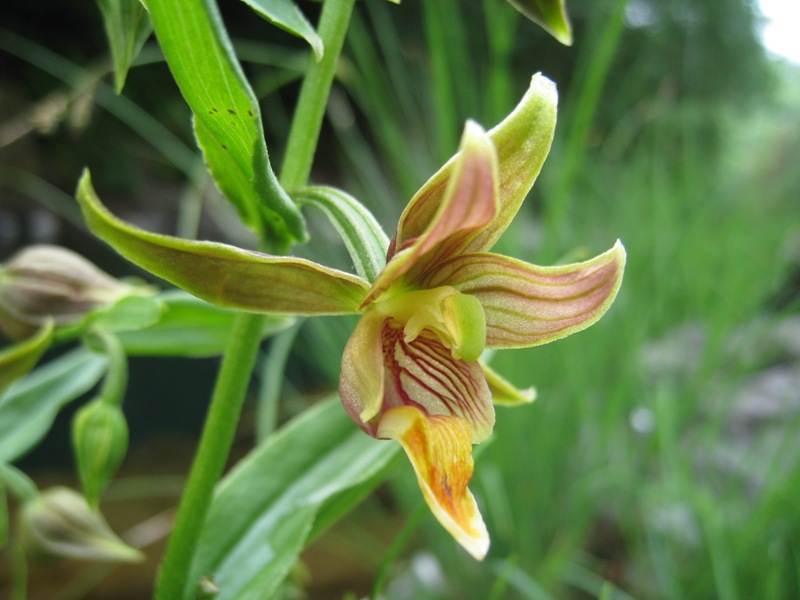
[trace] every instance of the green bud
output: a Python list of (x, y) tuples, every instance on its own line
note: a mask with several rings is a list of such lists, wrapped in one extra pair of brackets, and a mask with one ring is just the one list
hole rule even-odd
[(73, 490), (62, 487), (56, 487), (45, 491), (21, 507), (19, 528), (21, 540), (28, 553), (35, 557), (62, 557), (111, 562), (137, 562), (143, 559), (142, 553), (124, 543), (110, 528), (100, 513), (91, 509), (84, 498)]
[(90, 506), (96, 507), (103, 492), (113, 477), (126, 454), (128, 442), (128, 430), (125, 418), (119, 406), (115, 404), (96, 399), (83, 406), (75, 415), (72, 426), (72, 438), (78, 471), (83, 491)]
[(76, 321), (94, 309), (111, 303), (131, 293), (134, 287), (115, 279), (78, 254), (64, 248), (48, 245), (36, 245), (25, 248), (12, 257), (0, 270), (0, 329), (12, 339), (23, 339), (39, 328), (50, 316), (60, 325)]

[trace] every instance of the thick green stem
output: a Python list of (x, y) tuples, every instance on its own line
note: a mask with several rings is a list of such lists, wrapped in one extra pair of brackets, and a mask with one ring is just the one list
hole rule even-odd
[[(189, 580), (195, 550), (212, 500), (214, 489), (226, 465), (260, 343), (263, 317), (244, 313), (237, 316), (218, 376), (200, 443), (181, 501), (160, 573), (156, 595), (156, 600), (175, 600), (194, 596), (193, 589), (197, 582)], [(328, 0), (324, 3), (318, 29), (324, 44), (325, 54), (320, 63), (311, 63), (305, 77), (292, 125), (280, 182), (287, 190), (304, 186), (309, 175), (336, 66), (346, 33), (355, 0)]]
[(161, 570), (156, 599), (173, 600), (191, 596), (188, 592), (188, 579), (194, 552), (213, 495), (213, 491), (224, 470), (235, 433), (259, 345), (262, 316), (243, 313), (236, 318), (228, 345), (217, 378), (203, 433), (182, 498)]
[(279, 179), (282, 186), (291, 191), (306, 184), (310, 174), (329, 94), (330, 88), (333, 82), (339, 57), (345, 38), (355, 0), (326, 0), (323, 5), (318, 30), (324, 44), (324, 54), (321, 60), (315, 64), (311, 58), (301, 89), (290, 132), (284, 161)]

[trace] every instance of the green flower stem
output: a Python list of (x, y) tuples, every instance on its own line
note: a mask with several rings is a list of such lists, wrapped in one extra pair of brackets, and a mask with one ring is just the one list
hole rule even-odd
[[(237, 316), (218, 376), (200, 443), (181, 501), (160, 573), (156, 594), (156, 600), (176, 600), (193, 596), (192, 591), (195, 582), (188, 581), (195, 549), (213, 496), (214, 489), (223, 472), (234, 437), (249, 381), (258, 351), (263, 316), (243, 313)], [(305, 77), (292, 125), (280, 181), (288, 189), (301, 187), (308, 179), (337, 62), (344, 40), (355, 0), (327, 0), (323, 6), (318, 30), (324, 44), (325, 54), (320, 63), (311, 63)]]
[(188, 592), (188, 578), (194, 553), (213, 495), (214, 488), (223, 473), (234, 437), (251, 374), (259, 347), (262, 316), (242, 312), (236, 318), (216, 382), (200, 443), (183, 494), (162, 566), (156, 593), (156, 600), (175, 600), (194, 596)]
[(290, 191), (305, 185), (309, 178), (331, 85), (334, 79), (336, 68), (348, 27), (355, 0), (326, 0), (323, 5), (318, 28), (318, 32), (324, 43), (324, 54), (321, 60), (315, 63), (310, 59), (309, 64), (301, 89), (290, 132), (284, 161), (279, 179), (282, 186)]
[(127, 356), (119, 339), (112, 333), (102, 329), (92, 329), (90, 336), (100, 341), (109, 359), (108, 368), (100, 394), (101, 401), (110, 405), (120, 406), (124, 398), (128, 377)]

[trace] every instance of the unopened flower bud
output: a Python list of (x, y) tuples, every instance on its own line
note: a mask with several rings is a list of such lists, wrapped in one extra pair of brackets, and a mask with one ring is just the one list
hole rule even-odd
[(113, 477), (125, 456), (128, 443), (128, 427), (120, 406), (97, 399), (83, 406), (74, 416), (72, 428), (72, 439), (80, 481), (89, 506), (96, 507), (103, 492)]
[(20, 535), (26, 550), (33, 556), (47, 557), (52, 556), (111, 562), (136, 562), (143, 559), (141, 552), (127, 545), (115, 535), (99, 512), (91, 509), (83, 497), (75, 491), (62, 487), (55, 487), (44, 492), (24, 505), (20, 514)]
[(0, 268), (0, 328), (12, 339), (23, 339), (50, 317), (59, 325), (77, 320), (96, 308), (113, 302), (132, 292), (132, 286), (111, 277), (82, 256), (65, 248), (49, 245), (35, 245), (21, 250)]

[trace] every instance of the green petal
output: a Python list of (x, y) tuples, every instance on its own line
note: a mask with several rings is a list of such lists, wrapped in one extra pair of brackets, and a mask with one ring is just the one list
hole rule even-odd
[[(490, 249), (513, 219), (539, 173), (550, 148), (554, 133), (556, 118), (557, 93), (554, 83), (538, 73), (532, 79), (529, 89), (518, 105), (506, 119), (488, 133), (497, 153), (499, 169), (499, 209), (494, 220), (472, 239), (465, 251), (481, 251)], [(395, 241), (396, 247), (401, 248), (425, 232), (436, 217), (446, 197), (447, 184), (457, 166), (459, 158), (458, 154), (452, 158), (418, 191), (401, 216)]]
[(446, 298), (444, 302), (445, 307), (444, 317), (447, 328), (453, 336), (455, 342), (453, 348), (455, 358), (462, 358), (467, 361), (473, 361), (478, 359), (484, 350), (486, 338), (485, 318), (483, 308), (478, 299), (473, 296), (465, 294), (454, 294)]
[(571, 46), (573, 41), (572, 31), (566, 9), (564, 0), (507, 0), (511, 5), (532, 21), (536, 23), (564, 45)]
[(376, 311), (367, 311), (357, 325), (346, 346), (343, 354), (339, 390), (340, 397), (347, 412), (356, 424), (369, 434), (375, 436), (375, 424), (371, 422), (381, 410), (384, 396), (384, 359), (381, 332), (386, 317)]
[(481, 365), (483, 368), (489, 388), (492, 394), (492, 398), (495, 405), (512, 406), (517, 406), (523, 404), (528, 404), (534, 401), (536, 397), (536, 390), (533, 386), (525, 389), (519, 389), (489, 366), (482, 362)]
[(486, 345), (490, 348), (513, 348), (535, 346), (559, 339), (586, 328), (596, 322), (610, 307), (621, 284), (626, 256), (623, 245), (618, 241), (610, 250), (585, 262), (561, 266), (540, 267), (500, 255), (481, 253), (462, 255), (441, 266), (426, 279), (426, 285), (435, 286), (448, 285), (479, 299), (485, 310), (487, 331)]
[(390, 261), (376, 280), (365, 304), (376, 298), (403, 275), (411, 285), (420, 273), (427, 271), (430, 267), (460, 253), (494, 220), (497, 213), (497, 160), (494, 149), (485, 132), (475, 122), (467, 122), (461, 142), (461, 150), (453, 164), (451, 177), (441, 181), (443, 197), (437, 211), (420, 235), (410, 240), (406, 247), (395, 245), (389, 249)]
[(303, 315), (344, 314), (356, 312), (368, 288), (367, 282), (353, 275), (339, 271), (297, 257), (276, 257), (217, 243), (190, 241), (140, 230), (117, 219), (102, 206), (94, 191), (87, 171), (80, 180), (77, 197), (89, 228), (122, 255), (152, 273), (213, 304), (254, 312)]

